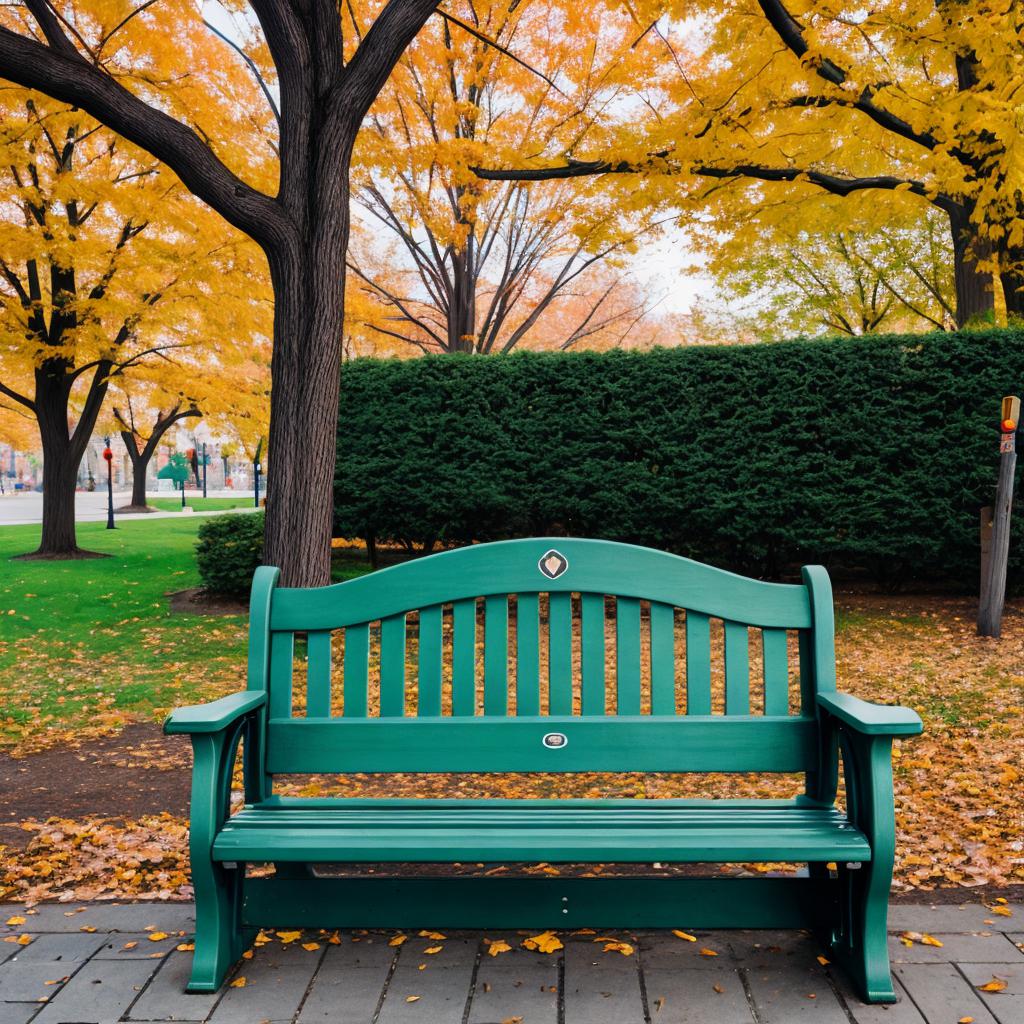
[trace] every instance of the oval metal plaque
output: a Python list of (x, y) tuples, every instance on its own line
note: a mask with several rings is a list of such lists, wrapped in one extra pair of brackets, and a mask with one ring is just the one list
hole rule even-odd
[(549, 748), (556, 749), (565, 747), (568, 742), (567, 736), (563, 733), (553, 732), (544, 735), (542, 741), (543, 745)]

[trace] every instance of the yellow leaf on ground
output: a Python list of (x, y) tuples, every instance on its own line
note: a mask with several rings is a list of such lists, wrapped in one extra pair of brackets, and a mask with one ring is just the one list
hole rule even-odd
[(410, 1003), (417, 1001), (421, 998), (419, 995), (411, 995), (407, 996), (405, 1002)]
[(418, 967), (417, 969), (421, 971), (426, 969), (426, 963), (421, 963)]
[(337, 932), (334, 932), (328, 937), (327, 942), (333, 945), (337, 945), (341, 944), (341, 940)]
[(403, 934), (400, 934), (393, 937), (389, 940), (388, 945), (392, 947), (397, 947), (402, 945), (407, 940), (408, 936)]
[(957, 1024), (974, 1024), (975, 1018), (972, 1016), (965, 1016), (958, 1019)]
[(230, 987), (235, 988), (240, 988), (245, 987), (246, 983), (246, 979), (243, 975), (230, 982)]
[(425, 948), (424, 953), (427, 954), (434, 954), (438, 953), (443, 950), (444, 947), (440, 945)]
[(90, 925), (80, 926), (80, 931), (89, 933), (93, 933), (96, 931), (96, 927)]
[(302, 944), (302, 948), (308, 951), (313, 951), (318, 950), (321, 948), (319, 943), (314, 941)]
[(255, 952), (251, 949), (242, 953), (242, 959), (249, 960), (253, 959), (254, 953)]
[(993, 914), (1008, 917), (1013, 917), (1013, 912), (1009, 907), (1000, 905), (989, 908)]
[(724, 991), (723, 987), (716, 983), (712, 987), (715, 992), (721, 995)]
[(446, 935), (438, 932), (422, 930), (417, 934), (421, 937), (436, 940), (442, 940), (446, 939)]
[(152, 942), (160, 941), (167, 938), (167, 934), (159, 931), (155, 931), (150, 933), (147, 937)]
[(831, 962), (827, 958), (819, 954), (816, 958), (820, 965), (825, 966)]
[(193, 943), (181, 943), (175, 947), (177, 951), (194, 951), (195, 947), (194, 941)]
[(526, 938), (521, 944), (524, 948), (546, 954), (551, 953), (563, 948), (563, 944), (559, 938), (551, 931), (546, 931), (537, 935)]
[(138, 945), (137, 941), (126, 942), (123, 946), (123, 949), (133, 949)]
[(18, 935), (17, 944), (21, 946), (25, 946), (29, 944), (33, 941), (33, 937), (28, 934), (23, 934), (19, 936)]
[(498, 940), (491, 943), (488, 950), (489, 955), (493, 957), (503, 953), (511, 951), (511, 946), (505, 940)]
[(923, 934), (920, 941), (925, 945), (937, 947), (943, 947), (944, 943), (943, 942), (928, 934)]
[(672, 934), (683, 940), (691, 942), (697, 942), (697, 937), (682, 930), (673, 929)]
[(987, 983), (977, 986), (978, 990), (985, 992), (1000, 992), (1006, 989), (1008, 984), (1005, 980), (993, 976), (993, 978)]
[(713, 957), (718, 956), (717, 952), (708, 948), (701, 948), (699, 952), (700, 956)]
[(282, 943), (287, 944), (294, 942), (301, 937), (301, 931), (278, 931), (276, 934)]
[(22, 925), (22, 924), (26, 923), (26, 918), (22, 916), (15, 915), (7, 919), (6, 924), (10, 926)]
[(629, 943), (622, 941), (609, 941), (604, 944), (603, 952), (615, 951), (620, 953), (625, 956), (631, 956), (634, 951), (634, 947)]

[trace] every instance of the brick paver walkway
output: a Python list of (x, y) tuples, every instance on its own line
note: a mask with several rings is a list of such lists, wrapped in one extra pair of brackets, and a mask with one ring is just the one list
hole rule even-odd
[[(443, 941), (411, 935), (402, 946), (389, 946), (390, 933), (339, 933), (339, 945), (314, 932), (286, 945), (275, 937), (235, 970), (234, 982), (212, 996), (183, 994), (191, 953), (175, 949), (190, 938), (193, 919), (190, 904), (41, 905), (33, 915), (12, 904), (0, 908), (0, 1024), (114, 1024), (121, 1021), (207, 1021), (211, 1024), (259, 1024), (265, 1022), (352, 1024), (738, 1024), (953, 1024), (968, 1017), (978, 1024), (1023, 1024), (1024, 1016), (1024, 907), (1015, 905), (1013, 917), (995, 917), (982, 906), (899, 906), (891, 911), (892, 955), (900, 1002), (892, 1007), (865, 1007), (851, 993), (842, 976), (818, 960), (820, 951), (805, 933), (770, 931), (700, 931), (694, 944), (666, 932), (612, 933), (636, 947), (631, 955), (604, 950), (590, 935), (562, 935), (565, 949), (546, 956), (519, 948), (520, 934), (450, 932)], [(903, 929), (930, 934), (944, 945), (902, 944), (896, 936)], [(513, 951), (491, 957), (483, 938), (508, 940)], [(978, 988), (994, 978), (1007, 981), (1004, 991), (987, 993)], [(21, 914), (27, 922), (6, 927), (2, 922)], [(16, 941), (20, 934), (33, 937), (25, 946)]]

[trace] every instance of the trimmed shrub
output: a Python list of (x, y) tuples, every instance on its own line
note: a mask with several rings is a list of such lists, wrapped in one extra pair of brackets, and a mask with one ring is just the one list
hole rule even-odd
[(223, 515), (206, 518), (199, 528), (196, 552), (199, 575), (204, 587), (208, 592), (240, 598), (248, 598), (254, 570), (262, 563), (264, 519), (263, 511), (247, 514)]
[[(343, 368), (335, 492), (335, 534), (427, 547), (528, 535), (573, 534), (645, 544), (756, 575), (779, 576), (808, 561), (891, 585), (910, 578), (944, 580), (973, 590), (978, 580), (978, 509), (992, 502), (997, 471), (999, 398), (1019, 390), (1024, 376), (1024, 331), (994, 329), (980, 332), (794, 341), (769, 345), (697, 347), (609, 353), (520, 353), (502, 357), (434, 356), (409, 361), (357, 359)], [(1020, 515), (1015, 520), (1011, 572), (1024, 568)]]

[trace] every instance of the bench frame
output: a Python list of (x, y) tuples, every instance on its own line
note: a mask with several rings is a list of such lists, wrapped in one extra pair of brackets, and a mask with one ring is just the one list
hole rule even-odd
[[(895, 1001), (887, 950), (886, 923), (896, 837), (891, 759), (892, 738), (920, 733), (921, 719), (910, 709), (870, 704), (835, 690), (831, 587), (822, 567), (803, 569), (813, 626), (801, 636), (801, 674), (813, 675), (812, 718), (816, 732), (816, 764), (806, 770), (806, 791), (793, 801), (750, 801), (748, 806), (832, 807), (836, 798), (840, 756), (846, 781), (848, 818), (868, 838), (872, 859), (860, 864), (809, 863), (807, 877), (761, 878), (507, 878), (372, 878), (318, 877), (306, 862), (276, 862), (274, 877), (245, 878), (245, 864), (214, 860), (213, 844), (229, 815), (232, 772), (240, 743), (244, 741), (243, 774), (246, 805), (273, 802), (266, 741), (270, 713), (271, 611), (276, 595), (318, 594), (277, 588), (278, 570), (264, 566), (255, 574), (250, 611), (249, 689), (205, 705), (177, 709), (164, 724), (166, 733), (190, 735), (194, 751), (190, 848), (196, 903), (196, 941), (189, 992), (215, 991), (260, 927), (623, 928), (658, 927), (811, 928), (868, 1003)], [(537, 539), (476, 547), (602, 545), (615, 554), (671, 556), (607, 542)], [(721, 741), (729, 716), (710, 716), (690, 724)], [(542, 717), (545, 728), (579, 726), (579, 716)], [(419, 560), (417, 572), (455, 554), (451, 552)], [(720, 575), (727, 586), (742, 577), (686, 563)], [(468, 720), (475, 729), (487, 721), (479, 715)], [(337, 592), (352, 584), (339, 584), (318, 593)], [(421, 764), (419, 770), (460, 770)], [(447, 730), (452, 719), (431, 719)], [(652, 837), (651, 860), (657, 860), (656, 838)], [(400, 566), (390, 571), (399, 585)], [(417, 719), (398, 719), (406, 727)]]

